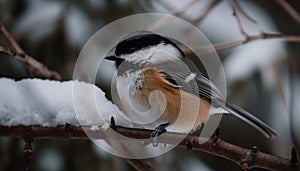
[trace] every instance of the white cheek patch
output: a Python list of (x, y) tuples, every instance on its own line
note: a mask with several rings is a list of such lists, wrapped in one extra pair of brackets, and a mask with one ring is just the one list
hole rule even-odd
[(195, 73), (191, 73), (190, 75), (185, 78), (184, 82), (187, 82), (188, 83), (196, 77), (196, 74)]
[(160, 44), (143, 49), (140, 50), (131, 54), (121, 55), (120, 57), (126, 60), (135, 64), (140, 63), (158, 63), (165, 62), (171, 60), (177, 60), (182, 56), (179, 50), (174, 47), (173, 45), (161, 43), (162, 44)]

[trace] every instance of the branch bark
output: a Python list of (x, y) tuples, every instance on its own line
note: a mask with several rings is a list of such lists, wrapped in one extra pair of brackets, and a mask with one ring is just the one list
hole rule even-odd
[[(210, 138), (204, 144), (199, 144), (199, 138), (198, 136), (167, 132), (164, 134), (165, 138), (164, 139), (158, 138), (158, 142), (168, 144), (173, 144), (180, 139), (184, 139), (177, 145), (184, 147), (189, 143), (193, 146), (193, 149), (198, 150), (230, 160), (241, 166), (241, 168), (247, 167), (252, 168), (262, 168), (274, 170), (278, 170), (295, 171), (300, 169), (299, 164), (295, 166), (291, 164), (288, 159), (276, 156), (258, 151), (256, 148), (249, 149), (243, 148), (233, 144), (220, 140), (216, 142), (215, 139)], [(56, 138), (79, 139), (88, 139), (84, 131), (87, 131), (92, 138), (99, 139), (105, 139), (110, 138), (105, 136), (105, 131), (101, 130), (91, 130), (90, 127), (76, 127), (68, 125), (64, 126), (50, 127), (30, 126), (15, 126), (10, 127), (4, 126), (0, 126), (0, 136), (17, 137), (23, 138), (24, 136), (28, 136), (27, 132), (29, 127), (30, 127), (31, 135), (33, 139)], [(148, 139), (152, 131), (153, 130), (140, 129), (128, 128), (116, 126), (113, 128), (116, 132), (124, 136), (137, 139)], [(149, 143), (151, 140), (149, 138)]]
[(37, 77), (57, 80), (61, 80), (62, 79), (59, 73), (55, 71), (53, 71), (49, 69), (43, 64), (27, 54), (25, 52), (19, 45), (15, 39), (14, 39), (1, 22), (0, 23), (0, 31), (9, 44), (11, 45), (13, 49), (8, 48), (6, 47), (0, 46), (0, 51), (15, 57), (15, 58), (20, 60), (26, 63), (30, 76), (35, 76)]
[(300, 26), (300, 14), (285, 0), (275, 0), (276, 3), (291, 16)]

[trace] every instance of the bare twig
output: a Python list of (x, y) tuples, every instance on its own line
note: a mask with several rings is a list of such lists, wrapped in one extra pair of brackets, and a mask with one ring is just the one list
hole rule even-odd
[(154, 170), (153, 168), (142, 160), (134, 159), (125, 159), (127, 163), (128, 163), (137, 170), (140, 171), (149, 171)]
[(50, 79), (61, 80), (61, 77), (59, 73), (58, 72), (49, 70), (46, 66), (41, 63), (25, 53), (15, 40), (6, 29), (2, 23), (0, 21), (0, 33), (1, 31), (4, 37), (11, 46), (12, 46), (13, 50), (11, 49), (6, 47), (0, 46), (0, 51), (8, 54), (15, 57), (20, 60), (21, 60), (26, 63), (28, 69), (31, 76), (33, 76)]
[[(229, 143), (224, 141), (219, 141), (216, 145), (212, 139), (208, 139), (204, 144), (199, 144), (199, 137), (197, 136), (176, 133), (166, 132), (163, 139), (159, 137), (157, 140), (159, 143), (172, 144), (177, 144), (173, 142), (178, 142), (178, 140), (182, 140), (179, 144), (179, 146), (186, 147), (186, 145), (189, 141), (191, 143), (194, 149), (206, 152), (229, 160), (234, 162), (242, 167), (242, 161), (245, 161), (247, 154), (253, 152), (253, 149), (246, 149)], [(72, 129), (66, 129), (66, 126), (49, 127), (31, 126), (31, 135), (33, 139), (54, 138), (84, 139), (88, 139), (88, 138), (85, 132), (88, 132), (89, 136), (96, 139), (107, 139), (111, 138), (105, 135), (105, 131), (101, 130), (91, 130), (90, 127), (72, 127)], [(255, 168), (253, 167), (264, 168), (274, 170), (288, 170), (295, 171), (300, 169), (299, 165), (293, 167), (288, 159), (280, 157), (257, 151), (255, 153), (255, 160), (251, 160), (251, 163), (249, 163), (249, 168)], [(136, 139), (149, 139), (152, 130), (141, 129), (127, 128), (115, 126), (115, 131), (120, 134), (124, 136)], [(24, 137), (29, 126), (11, 126), (13, 127), (0, 126), (0, 136), (17, 137)], [(148, 143), (151, 141), (150, 138)]]
[(238, 27), (240, 31), (243, 36), (248, 37), (248, 35), (244, 29), (242, 24), (241, 21), (240, 14), (238, 9), (239, 9), (235, 1), (233, 0), (228, 0), (230, 4), (232, 9), (233, 15), (236, 19)]
[(195, 19), (192, 21), (190, 22), (194, 25), (199, 25), (201, 22), (209, 13), (220, 1), (221, 0), (215, 0), (211, 3), (210, 3), (200, 16)]
[(298, 102), (297, 98), (296, 98), (298, 94), (296, 90), (299, 89), (296, 87), (299, 87), (299, 84), (296, 78), (298, 77), (297, 71), (298, 67), (298, 63), (296, 59), (288, 55), (288, 69), (289, 75), (288, 73), (289, 79), (289, 87), (290, 93), (288, 106), (289, 122), (289, 129), (291, 136), (292, 141), (295, 146), (295, 150), (298, 149), (300, 149), (300, 142), (298, 138), (297, 139), (298, 134), (297, 127), (298, 122), (295, 122), (298, 120), (294, 119), (298, 116), (298, 111), (296, 107), (294, 106), (296, 106)]
[(289, 14), (299, 25), (300, 23), (300, 14), (285, 0), (275, 0), (275, 2)]
[(0, 51), (15, 57), (15, 58), (20, 60), (26, 63), (30, 72), (31, 76), (35, 76), (37, 77), (50, 79), (55, 80), (61, 80), (61, 77), (59, 73), (55, 71), (50, 70), (44, 65), (28, 55), (23, 53), (19, 53), (11, 49), (6, 47), (0, 46)]
[(225, 49), (230, 48), (243, 44), (247, 43), (251, 41), (261, 40), (272, 39), (280, 39), (291, 42), (300, 42), (300, 35), (295, 35), (277, 34), (268, 33), (264, 33), (262, 34), (251, 36), (249, 36), (248, 39), (245, 39), (241, 41), (231, 42), (233, 43), (228, 43), (221, 45), (219, 45), (215, 46), (215, 47), (217, 51)]
[(255, 20), (250, 17), (240, 6), (235, 0), (227, 0), (230, 5), (232, 9), (233, 15), (236, 19), (238, 27), (242, 35), (246, 37), (247, 39), (248, 35), (244, 28), (242, 21), (244, 18), (244, 21), (253, 24), (255, 26), (259, 33), (263, 33), (262, 29), (260, 27)]
[[(300, 42), (300, 35), (295, 35), (281, 34), (263, 33), (262, 34), (250, 36), (249, 37), (244, 39), (245, 40), (240, 40), (222, 44), (217, 44), (212, 47), (210, 46), (196, 47), (192, 47), (198, 50), (202, 51), (202, 53), (209, 53), (216, 50), (216, 51), (220, 51), (236, 47), (237, 46), (250, 42), (254, 41), (261, 40), (278, 39), (290, 42)], [(182, 50), (186, 53), (190, 53), (191, 51), (191, 49), (184, 46), (183, 45)]]
[(269, 65), (271, 72), (272, 76), (273, 74), (274, 80), (274, 84), (280, 95), (283, 102), (286, 108), (287, 106), (288, 108), (287, 104), (287, 100), (284, 90), (283, 81), (280, 76), (274, 63), (272, 63)]
[[(196, 0), (195, 0), (185, 6), (179, 10), (171, 13), (170, 16), (167, 16), (149, 25), (145, 30), (149, 30), (150, 31), (155, 29), (166, 23), (171, 17), (172, 16), (178, 16), (184, 13), (185, 12), (194, 5), (202, 1)], [(168, 5), (167, 5), (161, 1), (160, 1), (163, 6), (168, 9)]]
[(0, 33), (1, 31), (4, 37), (7, 41), (14, 49), (17, 52), (15, 53), (23, 54), (25, 53), (21, 47), (20, 47), (16, 41), (10, 34), (1, 22), (0, 23)]

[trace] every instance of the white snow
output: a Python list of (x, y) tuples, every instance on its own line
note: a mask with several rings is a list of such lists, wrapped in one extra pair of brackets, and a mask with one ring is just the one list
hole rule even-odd
[(0, 125), (4, 126), (27, 125), (53, 126), (62, 125), (67, 123), (75, 125), (90, 125), (92, 130), (97, 130), (98, 126), (103, 127), (104, 121), (110, 124), (110, 118), (113, 116), (117, 124), (125, 126), (130, 126), (130, 123), (121, 117), (118, 112), (119, 112), (115, 105), (105, 98), (105, 93), (100, 89), (92, 84), (90, 84), (78, 81), (68, 81), (62, 82), (37, 79), (26, 79), (19, 81), (15, 81), (12, 79), (4, 78), (0, 78)]

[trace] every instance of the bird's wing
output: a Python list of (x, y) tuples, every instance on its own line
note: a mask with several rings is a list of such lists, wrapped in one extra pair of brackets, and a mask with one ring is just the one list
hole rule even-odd
[(163, 71), (159, 71), (169, 83), (175, 87), (194, 94), (194, 95), (199, 96), (206, 99), (210, 101), (213, 107), (220, 107), (237, 117), (251, 126), (255, 128), (267, 137), (274, 137), (278, 134), (266, 124), (245, 110), (229, 102), (227, 102), (220, 92), (218, 88), (208, 79), (204, 75), (200, 73), (170, 73)]
[(181, 88), (183, 90), (187, 92), (189, 92), (196, 95), (196, 96), (200, 96), (213, 101), (225, 102), (223, 97), (218, 88), (208, 79), (201, 73), (171, 73), (164, 71), (160, 71), (160, 72), (163, 76), (169, 83), (175, 87)]

